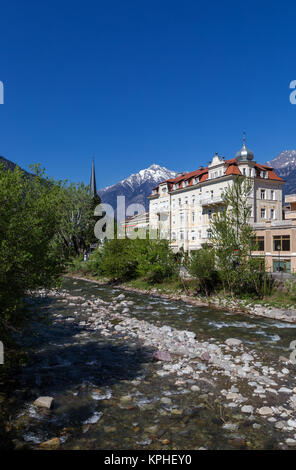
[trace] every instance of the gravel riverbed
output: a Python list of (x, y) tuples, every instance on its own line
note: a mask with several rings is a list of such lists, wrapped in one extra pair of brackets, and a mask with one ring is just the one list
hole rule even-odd
[[(108, 449), (286, 449), (296, 448), (296, 392), (295, 367), (290, 361), (287, 345), (268, 348), (278, 331), (283, 331), (283, 324), (253, 324), (254, 320), (243, 317), (239, 320), (226, 312), (223, 327), (229, 334), (221, 335), (221, 328), (210, 327), (211, 322), (217, 326), (217, 313), (182, 305), (168, 299), (165, 303), (154, 297), (93, 285), (82, 281), (66, 280), (62, 291), (38, 292), (35, 298), (29, 300), (32, 309), (38, 308), (48, 320), (42, 326), (35, 324), (31, 338), (23, 341), (31, 355), (30, 363), (24, 368), (19, 387), (10, 402), (14, 409), (10, 421), (15, 448)], [(52, 397), (54, 405), (50, 410), (37, 406), (33, 402), (41, 396)], [(266, 344), (261, 348), (253, 339), (258, 332), (271, 327), (270, 334), (265, 333)], [(234, 320), (242, 325), (235, 330), (241, 334), (233, 335)], [(287, 333), (292, 340), (296, 329), (289, 328)], [(195, 325), (197, 315), (202, 319), (203, 325)]]

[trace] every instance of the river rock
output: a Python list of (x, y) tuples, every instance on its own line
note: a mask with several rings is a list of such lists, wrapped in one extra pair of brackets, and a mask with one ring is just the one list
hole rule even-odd
[(225, 342), (227, 345), (231, 347), (232, 346), (237, 346), (241, 345), (242, 341), (238, 339), (234, 338), (228, 338)]
[(246, 353), (244, 353), (241, 357), (244, 362), (247, 362), (255, 360), (253, 359), (255, 358), (251, 355)]
[(207, 352), (202, 353), (200, 357), (201, 360), (207, 362), (211, 359), (211, 358), (210, 354), (206, 351)]
[(120, 295), (116, 297), (116, 300), (121, 300), (125, 299), (125, 295), (124, 294), (120, 294)]
[(266, 416), (273, 415), (273, 412), (271, 408), (269, 407), (263, 406), (265, 407), (262, 407), (258, 409), (258, 413), (263, 416)]
[(54, 401), (53, 397), (45, 396), (41, 397), (40, 397), (34, 401), (33, 405), (40, 407), (41, 407), (45, 408), (50, 409), (53, 407), (53, 403)]
[(287, 440), (285, 441), (288, 446), (291, 447), (296, 447), (296, 440), (291, 438), (287, 438), (289, 439), (285, 439)]
[(40, 447), (48, 449), (53, 448), (55, 448), (59, 446), (60, 444), (60, 439), (57, 437), (55, 437), (40, 444)]
[(154, 360), (159, 361), (171, 361), (172, 359), (171, 355), (167, 352), (163, 351), (158, 350), (160, 351), (155, 351), (152, 356)]
[(249, 405), (244, 405), (241, 409), (241, 410), (243, 413), (252, 414), (254, 410), (253, 406)]

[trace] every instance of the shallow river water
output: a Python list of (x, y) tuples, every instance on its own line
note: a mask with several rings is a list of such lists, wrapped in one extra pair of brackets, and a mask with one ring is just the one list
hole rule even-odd
[[(99, 331), (90, 331), (78, 323), (87, 320), (87, 311), (76, 302), (67, 301), (58, 295), (54, 297), (35, 298), (31, 308), (36, 309), (49, 318), (43, 323), (33, 325), (31, 334), (22, 341), (30, 356), (28, 364), (23, 368), (17, 389), (10, 399), (12, 436), (15, 448), (39, 448), (40, 444), (50, 439), (59, 437), (59, 449), (261, 449), (278, 448), (280, 439), (271, 423), (258, 417), (249, 417), (234, 409), (226, 409), (222, 407), (210, 383), (203, 384), (199, 393), (192, 393), (190, 380), (185, 384), (176, 384), (176, 377), (172, 375), (162, 377), (156, 374), (158, 365), (151, 360), (151, 350), (137, 340), (118, 335), (102, 336)], [(226, 338), (238, 338), (250, 347), (277, 363), (280, 355), (287, 356), (290, 342), (296, 338), (296, 326), (261, 318), (198, 307), (184, 303), (141, 294), (124, 291), (125, 299), (134, 302), (130, 315), (157, 325), (169, 325), (181, 330), (187, 329), (196, 333), (199, 339), (206, 340), (211, 338), (218, 342), (224, 342)], [(105, 301), (110, 302), (123, 291), (89, 282), (65, 279), (62, 289), (67, 293), (87, 299), (100, 298)], [(54, 396), (54, 408), (50, 410), (38, 409), (31, 404), (39, 396)], [(233, 429), (227, 429), (226, 423), (234, 424)]]

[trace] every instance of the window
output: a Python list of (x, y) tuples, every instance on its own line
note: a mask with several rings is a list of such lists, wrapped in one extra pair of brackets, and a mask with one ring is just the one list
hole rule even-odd
[(184, 181), (184, 187), (187, 187), (188, 185), (188, 180)]
[(172, 232), (172, 238), (171, 236), (172, 241), (176, 241), (176, 233), (174, 232)]
[(261, 199), (265, 199), (265, 194), (266, 196), (265, 190), (261, 190), (260, 195), (261, 193)]
[(262, 171), (261, 173), (261, 177), (263, 178), (267, 178), (268, 176), (266, 171)]
[(178, 199), (179, 206), (181, 206), (181, 198)]
[(276, 210), (272, 209), (270, 211), (270, 217), (271, 219), (275, 219), (275, 211)]
[(266, 209), (265, 208), (261, 208), (261, 219), (265, 219), (266, 217)]
[(290, 235), (280, 235), (276, 236), (273, 236), (273, 250), (276, 251), (290, 251)]
[(273, 259), (273, 272), (285, 272), (290, 273), (291, 271), (291, 261), (288, 259), (281, 260)]
[(275, 191), (273, 190), (271, 190), (271, 200), (275, 200)]
[(246, 176), (246, 168), (243, 168), (243, 175)]
[(184, 232), (181, 231), (180, 234), (180, 240), (184, 240)]
[(191, 240), (193, 240), (194, 242), (195, 238), (195, 231), (191, 231)]
[(180, 223), (182, 224), (184, 221), (184, 215), (182, 212), (180, 215)]
[(265, 247), (264, 238), (264, 236), (256, 236), (255, 240), (253, 241), (255, 242), (254, 245), (255, 245), (254, 248), (255, 251), (264, 251)]
[(252, 168), (249, 168), (249, 177), (252, 177), (253, 175)]
[(192, 212), (192, 222), (196, 221), (195, 220), (195, 214), (196, 213)]

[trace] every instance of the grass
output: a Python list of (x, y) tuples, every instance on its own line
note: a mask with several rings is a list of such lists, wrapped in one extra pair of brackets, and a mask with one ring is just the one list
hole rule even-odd
[[(261, 299), (255, 295), (249, 294), (244, 294), (239, 297), (233, 298), (228, 294), (221, 291), (217, 291), (207, 299), (210, 303), (212, 300), (220, 300), (221, 306), (223, 301), (230, 304), (234, 302), (242, 307), (260, 305), (267, 307), (282, 308), (296, 308), (296, 283), (294, 288), (286, 286), (285, 291), (275, 287), (270, 294)], [(206, 301), (205, 297), (198, 294), (197, 289), (197, 281), (177, 278), (168, 279), (160, 283), (154, 284), (149, 283), (146, 279), (141, 277), (135, 279), (118, 283), (125, 286), (141, 290), (157, 292), (170, 295), (186, 295)], [(111, 280), (95, 273), (96, 269), (91, 261), (84, 262), (82, 257), (72, 260), (68, 265), (68, 274), (75, 274), (99, 281), (108, 283)]]

